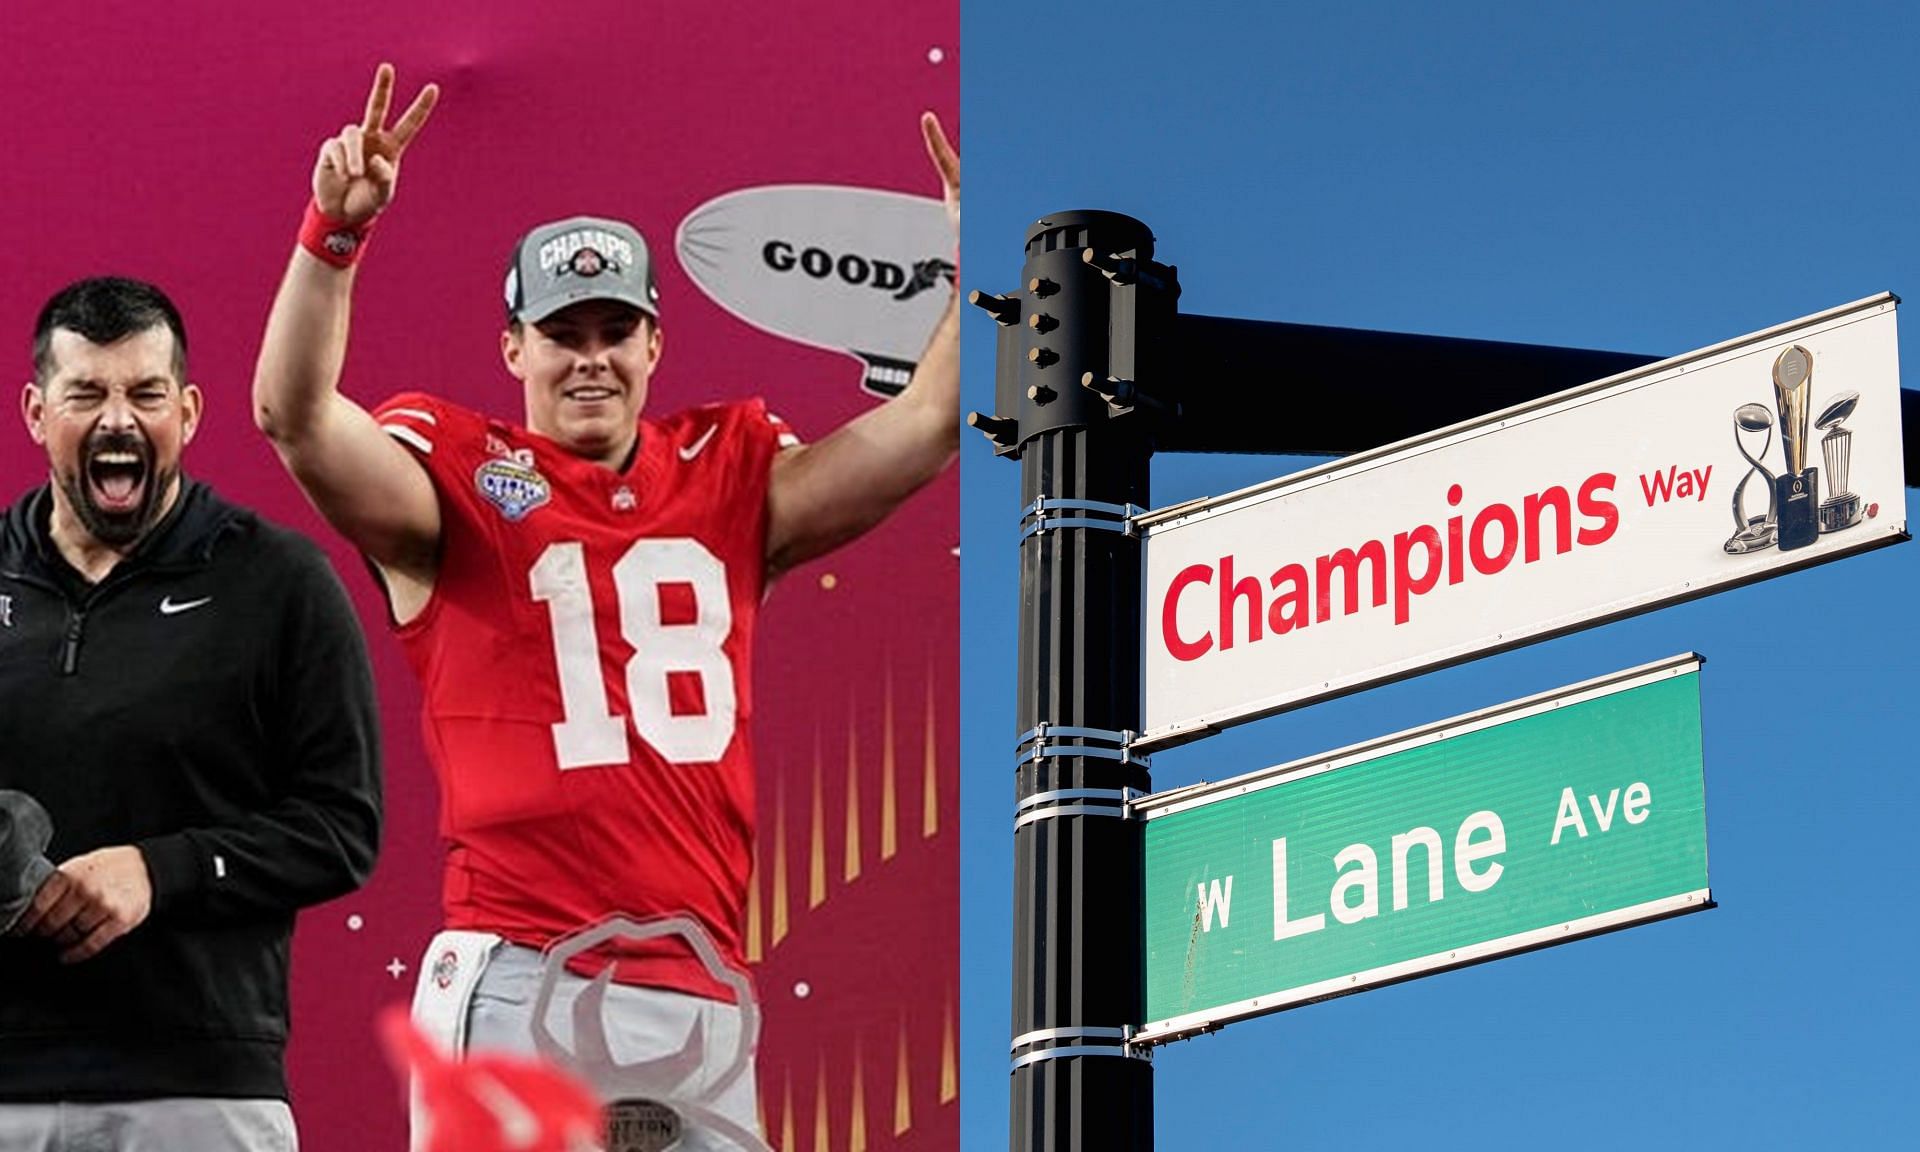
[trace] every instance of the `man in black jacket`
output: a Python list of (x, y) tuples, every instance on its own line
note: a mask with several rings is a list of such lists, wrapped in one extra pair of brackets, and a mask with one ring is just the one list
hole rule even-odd
[[(294, 1148), (283, 1061), (288, 1022), (288, 961), (295, 909), (352, 891), (371, 871), (379, 829), (378, 736), (369, 667), (354, 612), (323, 554), (305, 538), (268, 524), (180, 474), (180, 458), (202, 412), (200, 391), (186, 380), (186, 337), (175, 307), (153, 286), (113, 278), (75, 283), (48, 302), (35, 331), (35, 374), (21, 405), (31, 436), (48, 451), (50, 483), (23, 496), (0, 521), (0, 788), (27, 794), (51, 817), (46, 867), (16, 871), (38, 886), (0, 944), (0, 1148), (194, 1149), (198, 1152)], [(27, 895), (0, 889), (0, 905)]]

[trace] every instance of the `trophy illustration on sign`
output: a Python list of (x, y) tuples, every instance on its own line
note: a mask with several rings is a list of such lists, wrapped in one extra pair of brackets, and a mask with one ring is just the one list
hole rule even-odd
[[(1813, 355), (1806, 347), (1796, 344), (1782, 351), (1775, 360), (1771, 372), (1775, 405), (1771, 412), (1760, 403), (1741, 404), (1734, 412), (1735, 447), (1751, 466), (1733, 490), (1732, 507), (1735, 531), (1723, 544), (1724, 552), (1739, 555), (1775, 546), (1784, 551), (1806, 547), (1820, 536), (1859, 524), (1863, 514), (1861, 498), (1848, 490), (1852, 434), (1841, 425), (1854, 413), (1859, 401), (1858, 392), (1844, 391), (1827, 402), (1816, 421), (1810, 419)], [(1819, 499), (1821, 468), (1807, 466), (1807, 452), (1812, 426), (1825, 433), (1820, 446), (1830, 498)], [(1768, 494), (1765, 515), (1749, 515), (1745, 501), (1747, 486), (1757, 478)], [(1777, 416), (1784, 469), (1776, 475), (1763, 462), (1771, 445)], [(1758, 450), (1748, 449), (1757, 440)]]
[(1816, 421), (1816, 427), (1825, 432), (1821, 445), (1830, 491), (1838, 491), (1818, 506), (1819, 532), (1831, 532), (1857, 524), (1862, 519), (1862, 502), (1858, 495), (1847, 490), (1850, 463), (1851, 433), (1840, 425), (1853, 414), (1859, 400), (1858, 392), (1848, 391), (1829, 402)]

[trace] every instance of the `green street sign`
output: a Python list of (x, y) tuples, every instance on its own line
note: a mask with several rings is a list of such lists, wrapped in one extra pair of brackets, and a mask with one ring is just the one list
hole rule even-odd
[(1145, 821), (1147, 1020), (1134, 1042), (1151, 1044), (1217, 1028), (1228, 1022), (1710, 906), (1698, 678), (1701, 658), (1688, 654), (1331, 753), (1224, 781), (1156, 794), (1134, 803)]

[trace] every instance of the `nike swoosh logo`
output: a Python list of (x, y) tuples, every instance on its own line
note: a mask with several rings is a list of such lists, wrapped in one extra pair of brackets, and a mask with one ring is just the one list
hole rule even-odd
[(718, 425), (711, 425), (699, 439), (689, 446), (684, 446), (679, 449), (680, 458), (684, 461), (691, 461), (702, 451), (717, 430)]
[(169, 596), (164, 598), (159, 605), (159, 611), (164, 615), (173, 615), (192, 610), (211, 602), (210, 596), (194, 600), (175, 602)]

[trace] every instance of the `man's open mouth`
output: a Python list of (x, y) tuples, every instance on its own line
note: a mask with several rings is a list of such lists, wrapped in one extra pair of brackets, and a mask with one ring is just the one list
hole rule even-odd
[(95, 502), (103, 511), (119, 513), (131, 512), (139, 506), (149, 474), (148, 460), (142, 452), (119, 446), (96, 449), (87, 460), (86, 474)]

